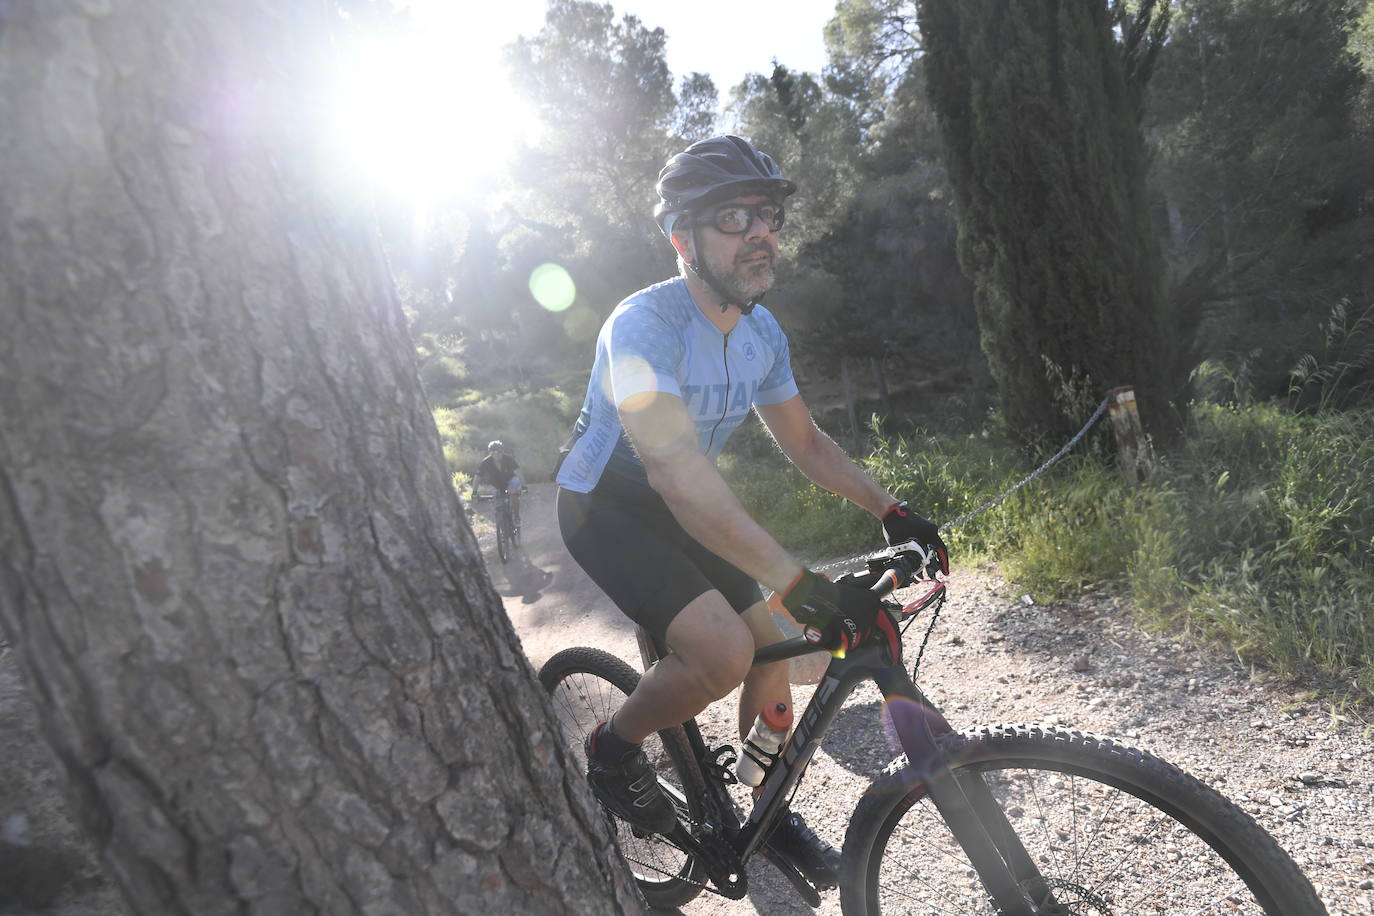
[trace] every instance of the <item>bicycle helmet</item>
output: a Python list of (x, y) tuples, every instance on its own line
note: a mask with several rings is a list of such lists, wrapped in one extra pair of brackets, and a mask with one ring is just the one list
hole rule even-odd
[(777, 164), (770, 156), (755, 149), (748, 141), (736, 136), (724, 135), (701, 140), (670, 158), (660, 173), (656, 188), (660, 199), (654, 210), (654, 216), (665, 236), (669, 236), (678, 217), (721, 200), (752, 193), (772, 195), (780, 201), (797, 190), (796, 184), (784, 178)]
[(500, 440), (492, 440), (488, 445), (488, 452), (495, 452), (504, 451), (504, 443)]

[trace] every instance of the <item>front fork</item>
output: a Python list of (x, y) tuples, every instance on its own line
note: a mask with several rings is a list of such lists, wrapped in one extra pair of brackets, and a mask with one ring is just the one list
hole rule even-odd
[(939, 738), (954, 731), (940, 712), (934, 708), (901, 668), (896, 666), (874, 671), (874, 679), (884, 697), (911, 772), (925, 785), (930, 799), (971, 862), (998, 911), (1006, 916), (1053, 916), (1063, 912), (1045, 880), (1011, 826), (1000, 804), (979, 774), (971, 770), (954, 771), (939, 744)]

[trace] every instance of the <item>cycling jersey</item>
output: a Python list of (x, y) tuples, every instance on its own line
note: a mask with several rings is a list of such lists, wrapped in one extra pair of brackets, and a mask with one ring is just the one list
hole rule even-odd
[(620, 303), (602, 326), (586, 397), (574, 428), (575, 442), (560, 468), (556, 481), (561, 487), (581, 493), (590, 492), (607, 472), (647, 485), (647, 474), (621, 426), (617, 407), (629, 397), (646, 392), (661, 392), (681, 397), (695, 425), (701, 452), (714, 462), (731, 433), (743, 422), (753, 405), (783, 403), (799, 393), (791, 368), (788, 341), (773, 315), (760, 305), (743, 316), (729, 334), (724, 334), (702, 314), (681, 276), (639, 291)]
[(507, 489), (511, 486), (511, 482), (517, 479), (516, 474), (519, 468), (518, 462), (510, 455), (502, 453), (495, 455), (487, 455), (479, 465), (476, 475), (478, 480), (494, 488), (501, 489)]

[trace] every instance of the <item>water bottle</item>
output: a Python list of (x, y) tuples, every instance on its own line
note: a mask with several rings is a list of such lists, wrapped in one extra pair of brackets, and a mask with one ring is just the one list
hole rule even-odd
[(736, 775), (742, 784), (753, 787), (760, 785), (776, 760), (790, 729), (793, 719), (792, 709), (786, 704), (781, 702), (767, 705), (757, 718), (743, 745), (741, 755), (736, 767)]

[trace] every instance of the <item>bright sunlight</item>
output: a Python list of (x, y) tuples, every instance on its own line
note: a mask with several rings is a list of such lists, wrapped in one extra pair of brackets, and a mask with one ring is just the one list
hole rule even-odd
[(536, 135), (539, 122), (531, 105), (509, 84), (502, 50), (519, 34), (534, 35), (543, 18), (517, 23), (496, 4), (458, 4), (436, 0), (405, 4), (406, 19), (378, 26), (349, 22), (337, 31), (336, 45), (337, 74), (330, 89), (327, 146), (336, 173), (388, 203), (408, 207), (420, 219), (445, 201), (478, 197), (502, 182), (507, 164), (516, 148)]

